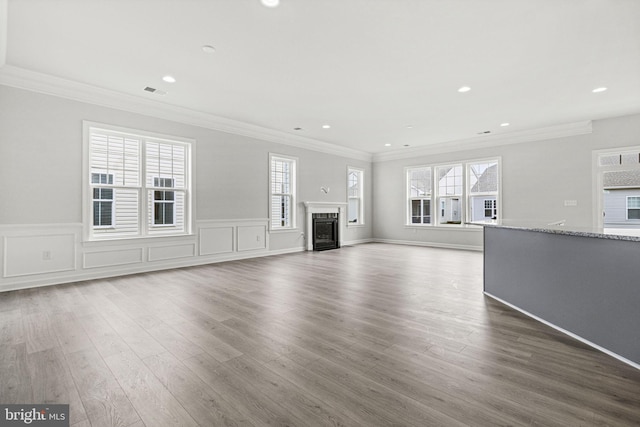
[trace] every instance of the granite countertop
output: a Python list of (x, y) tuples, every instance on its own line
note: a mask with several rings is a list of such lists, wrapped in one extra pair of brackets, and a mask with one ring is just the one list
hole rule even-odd
[(475, 225), (479, 226), (522, 230), (574, 236), (588, 237), (615, 240), (620, 240), (640, 242), (640, 229), (609, 228), (603, 229), (565, 225), (563, 221), (548, 223), (542, 223), (538, 221), (525, 221), (502, 220), (483, 223), (469, 223), (469, 225)]

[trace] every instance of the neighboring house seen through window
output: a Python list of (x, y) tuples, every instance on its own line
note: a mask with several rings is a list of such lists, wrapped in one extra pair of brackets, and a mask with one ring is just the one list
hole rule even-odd
[[(435, 223), (437, 225), (454, 225), (466, 222), (479, 222), (497, 219), (499, 208), (499, 164), (497, 158), (492, 160), (432, 166), (411, 167), (406, 169), (407, 179), (408, 208), (407, 213), (407, 225), (427, 225)], [(435, 211), (435, 217), (437, 221), (432, 221), (432, 210)], [(432, 200), (436, 201), (434, 206)]]

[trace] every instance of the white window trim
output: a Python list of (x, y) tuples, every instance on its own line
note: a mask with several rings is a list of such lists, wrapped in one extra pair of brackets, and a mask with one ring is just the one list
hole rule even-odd
[[(195, 221), (195, 162), (192, 160), (196, 158), (196, 140), (177, 136), (89, 121), (83, 121), (83, 158), (82, 172), (83, 200), (82, 207), (83, 229), (83, 242), (105, 242), (114, 241), (181, 237), (193, 235), (193, 225)], [(118, 187), (122, 188), (140, 188), (139, 199), (138, 221), (139, 227), (138, 234), (134, 236), (93, 236), (92, 203), (93, 198), (91, 185), (90, 170), (90, 134), (92, 129), (97, 129), (112, 133), (118, 133), (140, 137), (147, 141), (154, 139), (182, 144), (187, 147), (187, 153), (185, 161), (185, 189), (183, 189), (185, 196), (185, 229), (183, 233), (177, 233), (149, 235), (146, 230), (157, 227), (166, 227), (150, 223), (145, 225), (149, 207), (149, 198), (145, 193), (154, 188), (144, 185), (144, 166), (140, 173), (141, 187)], [(142, 142), (140, 162), (144, 164), (145, 154), (145, 146)]]
[[(269, 153), (268, 166), (268, 205), (269, 231), (275, 233), (297, 231), (297, 215), (298, 217), (297, 194), (298, 158), (290, 156), (273, 153)], [(291, 182), (291, 209), (290, 213), (291, 217), (290, 222), (290, 226), (286, 227), (273, 227), (272, 206), (272, 195), (281, 193), (272, 193), (272, 160), (277, 159), (288, 161), (293, 163)]]
[[(497, 162), (498, 168), (498, 189), (497, 194), (491, 193), (486, 194), (496, 196), (497, 210), (497, 219), (502, 218), (502, 156), (492, 156), (494, 157), (468, 159), (429, 164), (422, 164), (407, 166), (404, 169), (405, 195), (405, 228), (426, 228), (457, 229), (462, 230), (466, 229), (475, 230), (479, 228), (470, 224), (471, 213), (468, 200), (470, 196), (470, 187), (468, 177), (468, 168), (470, 164), (493, 162)], [(439, 203), (440, 199), (439, 190), (437, 187), (437, 168), (445, 166), (453, 166), (462, 164), (463, 194), (459, 196), (442, 196), (445, 197), (460, 197), (461, 201), (463, 205), (462, 210), (463, 216), (460, 224), (447, 224), (439, 222)], [(410, 183), (409, 174), (410, 169), (431, 168), (431, 181), (432, 188), (430, 200), (431, 200), (431, 223), (427, 224), (415, 224), (411, 223), (411, 212), (409, 187)], [(478, 196), (485, 195), (485, 193), (474, 193), (474, 196)]]
[[(365, 171), (361, 168), (348, 166), (347, 169), (347, 219), (346, 223), (347, 227), (361, 227), (365, 225), (364, 208), (364, 181), (365, 183), (364, 175)], [(358, 221), (354, 223), (349, 222), (348, 219), (349, 214), (348, 210), (349, 206), (349, 200), (353, 198), (349, 196), (349, 177), (352, 171), (354, 172), (358, 172), (359, 178), (358, 187), (359, 185), (359, 196), (355, 198), (359, 199), (359, 211), (357, 217)]]

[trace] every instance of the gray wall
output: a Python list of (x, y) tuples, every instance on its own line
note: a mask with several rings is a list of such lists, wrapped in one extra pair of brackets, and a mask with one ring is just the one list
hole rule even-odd
[[(429, 155), (416, 155), (406, 159), (374, 162), (374, 204), (375, 220), (373, 233), (376, 238), (380, 239), (458, 247), (482, 247), (482, 230), (443, 228), (417, 228), (405, 226), (405, 167), (497, 157), (502, 158), (502, 218), (514, 221), (552, 222), (564, 219), (569, 226), (592, 227), (594, 192), (592, 181), (592, 150), (608, 148), (640, 145), (640, 114), (609, 119), (593, 121), (593, 133), (562, 138)], [(564, 200), (577, 200), (577, 206), (564, 206)]]
[[(25, 277), (30, 275), (29, 264), (42, 263), (41, 267), (33, 267), (33, 283), (47, 283), (47, 273), (66, 270), (77, 274), (85, 270), (87, 250), (98, 251), (98, 243), (85, 244), (76, 228), (82, 221), (82, 120), (192, 139), (196, 139), (195, 176), (195, 233), (202, 223), (210, 227), (227, 220), (234, 239), (242, 241), (238, 227), (243, 224), (264, 227), (267, 233), (264, 250), (274, 253), (301, 250), (304, 246), (304, 201), (347, 203), (347, 167), (363, 168), (365, 176), (365, 226), (348, 226), (343, 240), (347, 243), (372, 239), (372, 169), (371, 162), (228, 133), (0, 85), (0, 182), (2, 186), (2, 200), (0, 204), (0, 239), (10, 234), (19, 239), (29, 235), (42, 246), (41, 251), (59, 251), (65, 255), (54, 254), (53, 264), (49, 266), (35, 253), (28, 256), (0, 250), (0, 256), (14, 263), (15, 278), (0, 274), (0, 290), (16, 282), (27, 283)], [(268, 161), (270, 152), (298, 158), (297, 207), (297, 231), (269, 233), (266, 220), (269, 214)], [(198, 257), (198, 245), (202, 246), (202, 235), (188, 241), (164, 241), (163, 245), (183, 245), (172, 252), (170, 248), (157, 257), (191, 258), (191, 262), (200, 263), (215, 259)], [(145, 247), (128, 246), (119, 249), (132, 252), (127, 265), (140, 260), (147, 263), (146, 270), (156, 268), (146, 254), (152, 244)], [(71, 226), (68, 243), (58, 242), (52, 236), (63, 226)], [(114, 267), (98, 269), (101, 276), (121, 272), (115, 255), (109, 255)], [(261, 252), (242, 251), (237, 242), (229, 242), (230, 247), (238, 256), (265, 255)], [(14, 247), (27, 247), (26, 240), (14, 240)], [(330, 187), (328, 195), (320, 191), (320, 187)], [(52, 265), (63, 259), (69, 259), (66, 264)], [(159, 269), (171, 264), (157, 262)], [(255, 228), (247, 228), (248, 232), (260, 232)], [(209, 232), (206, 236), (217, 236), (216, 232)], [(104, 248), (115, 244), (106, 242)], [(216, 247), (210, 251), (224, 250)]]
[[(367, 162), (211, 130), (8, 87), (0, 85), (0, 180), (3, 184), (3, 202), (0, 206), (0, 224), (40, 224), (81, 222), (82, 124), (84, 120), (196, 139), (196, 220), (268, 218), (268, 153), (272, 152), (298, 157), (298, 201), (326, 201), (346, 203), (346, 175), (348, 166), (356, 166), (365, 170), (365, 198), (370, 202), (365, 205), (366, 216), (371, 218), (371, 164)], [(371, 237), (371, 221), (365, 226), (346, 240)], [(320, 191), (321, 185), (332, 189), (328, 195)], [(304, 226), (300, 216), (299, 227)]]

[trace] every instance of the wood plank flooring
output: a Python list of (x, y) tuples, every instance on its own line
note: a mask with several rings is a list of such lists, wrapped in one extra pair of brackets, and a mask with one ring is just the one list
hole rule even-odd
[(307, 252), (3, 293), (0, 294), (0, 403), (70, 403), (72, 426), (389, 426), (640, 426), (640, 371), (532, 320), (482, 295), (482, 253), (382, 244), (366, 244), (323, 252)]

